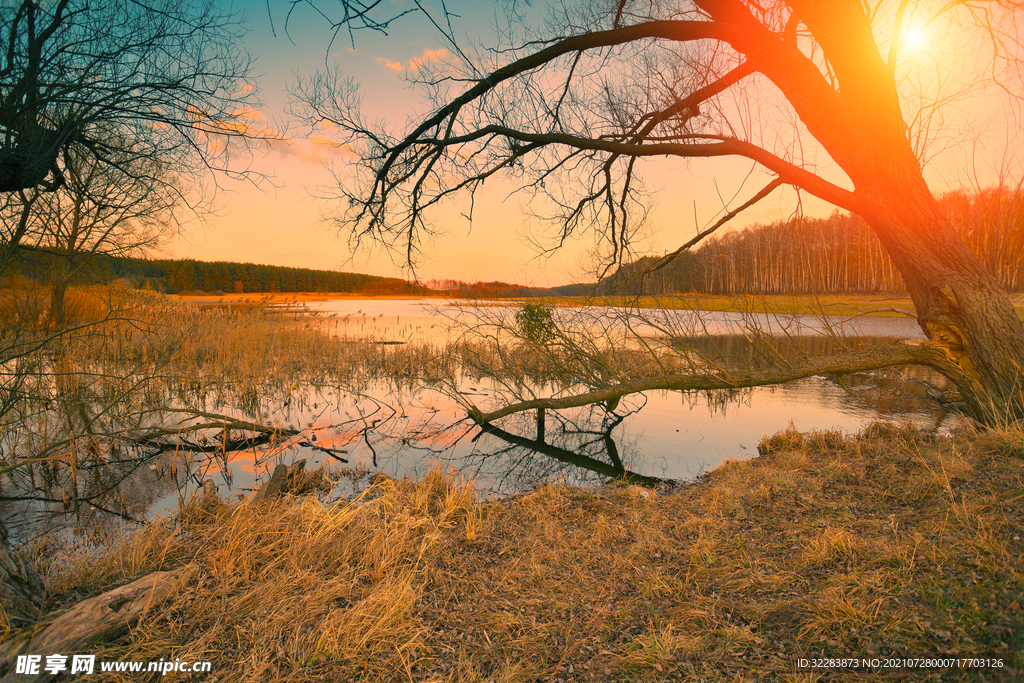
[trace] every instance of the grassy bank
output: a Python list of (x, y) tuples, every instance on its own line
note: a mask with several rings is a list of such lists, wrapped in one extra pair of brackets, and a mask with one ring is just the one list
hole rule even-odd
[[(198, 570), (187, 589), (149, 615), (130, 635), (100, 647), (98, 659), (199, 659), (213, 662), (213, 681), (324, 681), (851, 680), (851, 673), (792, 673), (792, 657), (807, 655), (857, 656), (995, 655), (1005, 667), (974, 677), (978, 680), (1011, 680), (1024, 669), (1024, 514), (1024, 434), (1019, 427), (938, 439), (911, 430), (875, 425), (860, 435), (782, 433), (762, 442), (763, 457), (723, 465), (700, 483), (670, 492), (612, 485), (592, 492), (550, 485), (510, 501), (477, 503), (471, 486), (435, 472), (419, 482), (382, 480), (355, 502), (326, 506), (312, 499), (291, 499), (266, 508), (244, 504), (187, 509), (180, 520), (151, 525), (117, 546), (50, 573), (54, 604), (89, 595), (149, 571), (191, 564)], [(913, 680), (970, 678), (960, 670), (898, 671)], [(893, 670), (860, 671), (859, 680), (891, 679)]]

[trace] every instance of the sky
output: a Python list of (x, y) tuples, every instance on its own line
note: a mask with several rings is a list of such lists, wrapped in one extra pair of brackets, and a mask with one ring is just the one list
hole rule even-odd
[[(328, 22), (305, 6), (297, 6), (285, 28), (285, 16), (290, 4), (282, 0), (242, 0), (231, 5), (247, 17), (244, 47), (255, 60), (254, 79), (262, 104), (253, 122), (283, 133), (288, 139), (236, 161), (253, 172), (249, 181), (218, 177), (214, 213), (187, 225), (181, 236), (164, 246), (162, 255), (203, 260), (238, 261), (405, 277), (413, 275), (380, 249), (351, 250), (346, 235), (325, 219), (336, 205), (327, 198), (337, 187), (328, 165), (343, 170), (350, 157), (340, 148), (286, 115), (289, 84), (330, 64), (361, 83), (366, 113), (400, 127), (410, 115), (427, 110), (423, 98), (403, 80), (410, 68), (446, 56), (439, 36), (416, 15), (397, 21), (387, 36), (368, 31), (357, 32), (354, 49), (346, 33), (334, 40)], [(501, 280), (536, 286), (551, 286), (593, 279), (592, 241), (570, 242), (553, 256), (542, 258), (525, 236), (543, 228), (530, 217), (510, 182), (489, 183), (476, 199), (472, 225), (461, 216), (457, 205), (441, 211), (436, 226), (443, 233), (428, 244), (414, 274), (420, 279)], [(648, 160), (642, 172), (652, 195), (651, 229), (642, 246), (650, 253), (661, 254), (676, 247), (713, 221), (728, 201), (734, 206), (761, 188), (767, 175), (746, 179), (750, 162), (715, 158), (688, 164), (681, 160)], [(946, 150), (925, 172), (934, 192), (969, 184), (992, 184), (997, 161), (976, 153), (994, 144), (983, 140), (969, 150)], [(499, 3), (448, 0), (455, 35), (467, 42), (495, 44), (495, 26), (503, 21)], [(791, 217), (799, 206), (796, 192), (786, 187), (732, 221), (735, 228)], [(804, 215), (828, 215), (834, 208), (803, 193), (798, 201)], [(831, 181), (848, 186), (842, 173), (826, 163), (820, 172)], [(335, 9), (334, 0), (321, 0), (320, 5), (327, 13)], [(926, 37), (916, 49), (937, 49)], [(392, 0), (392, 8), (403, 6), (403, 0)]]

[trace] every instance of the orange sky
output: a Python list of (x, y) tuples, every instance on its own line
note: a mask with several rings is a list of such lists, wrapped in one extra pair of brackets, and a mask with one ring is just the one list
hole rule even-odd
[[(253, 115), (253, 123), (287, 131), (289, 139), (253, 156), (250, 167), (267, 178), (257, 184), (218, 178), (217, 212), (201, 223), (192, 221), (187, 233), (164, 249), (168, 255), (206, 260), (225, 260), (408, 276), (385, 255), (369, 251), (353, 254), (334, 228), (321, 219), (332, 206), (316, 197), (329, 193), (333, 178), (324, 163), (345, 164), (346, 152), (329, 145), (322, 134), (311, 134), (285, 116), (286, 89), (295, 72), (309, 74), (329, 60), (363, 83), (364, 103), (370, 115), (401, 124), (410, 112), (423, 111), (424, 104), (403, 80), (403, 73), (419, 61), (444, 57), (442, 44), (414, 17), (407, 17), (387, 36), (357, 33), (355, 51), (343, 35), (328, 49), (331, 35), (325, 23), (307, 11), (295, 14), (289, 29), (291, 40), (282, 31), (286, 2), (270, 0), (277, 37), (272, 34), (265, 0), (246, 0), (240, 4), (248, 18), (247, 50), (257, 59), (254, 75), (265, 106)], [(543, 286), (592, 279), (587, 253), (593, 245), (587, 241), (573, 243), (549, 260), (537, 260), (535, 249), (522, 238), (530, 223), (510, 185), (491, 182), (477, 198), (472, 229), (453, 206), (437, 221), (446, 234), (432, 243), (416, 273), (421, 279), (502, 280)], [(644, 246), (657, 254), (673, 248), (713, 220), (722, 206), (719, 195), (738, 204), (762, 187), (767, 176), (755, 174), (742, 186), (750, 162), (719, 159), (711, 160), (656, 160), (647, 163), (643, 172), (647, 185), (657, 191), (649, 222), (654, 230)], [(1002, 157), (1008, 131), (997, 96), (990, 93), (963, 107), (970, 115), (969, 133), (988, 131), (975, 145), (945, 150), (926, 169), (926, 176), (936, 193), (954, 187), (994, 183), (994, 166)], [(493, 44), (494, 7), (487, 3), (448, 0), (448, 8), (462, 17), (454, 21), (457, 36)], [(734, 220), (736, 227), (789, 217), (796, 208), (796, 192), (785, 188)], [(833, 207), (804, 194), (802, 209), (808, 215), (828, 215)], [(930, 63), (930, 74), (939, 65), (961, 58), (963, 50), (950, 50), (950, 54)], [(846, 185), (842, 174), (826, 167), (821, 172), (831, 181)], [(1020, 177), (1019, 157), (1014, 157), (1009, 176)], [(914, 49), (940, 50), (935, 42)]]

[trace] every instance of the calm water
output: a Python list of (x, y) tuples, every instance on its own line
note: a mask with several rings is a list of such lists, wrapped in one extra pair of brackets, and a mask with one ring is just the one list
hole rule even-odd
[[(275, 416), (283, 425), (304, 430), (276, 451), (257, 458), (241, 452), (230, 459), (227, 472), (220, 462), (203, 461), (205, 470), (198, 477), (211, 476), (226, 494), (247, 492), (255, 479), (265, 477), (277, 462), (307, 457), (309, 466), (324, 463), (365, 469), (369, 473), (381, 471), (395, 477), (419, 477), (437, 465), (449, 466), (475, 480), (479, 490), (491, 495), (509, 495), (551, 480), (583, 485), (603, 482), (610, 473), (602, 464), (644, 477), (685, 481), (727, 460), (754, 457), (760, 439), (792, 424), (799, 430), (841, 428), (851, 432), (876, 419), (912, 422), (924, 428), (950, 428), (959, 420), (925, 395), (924, 385), (874, 377), (851, 378), (852, 395), (825, 378), (810, 378), (778, 387), (755, 388), (736, 393), (730, 400), (700, 392), (656, 392), (623, 400), (611, 416), (598, 407), (548, 413), (544, 444), (555, 451), (544, 453), (536, 442), (537, 429), (535, 412), (510, 416), (496, 423), (501, 433), (485, 433), (466, 418), (464, 410), (446, 395), (432, 390), (393, 393), (380, 385), (369, 390), (375, 401), (349, 396), (307, 395)], [(488, 383), (463, 386), (464, 393), (478, 406), (487, 406), (494, 392)], [(312, 444), (343, 452), (347, 465), (308, 445)], [(360, 487), (346, 479), (336, 493), (343, 496)]]
[[(497, 423), (495, 432), (484, 432), (468, 420), (463, 409), (447, 395), (431, 389), (395, 392), (380, 384), (366, 390), (369, 397), (307, 395), (287, 408), (267, 406), (268, 414), (283, 425), (305, 430), (278, 450), (255, 457), (238, 453), (227, 465), (205, 461), (198, 477), (211, 476), (225, 495), (244, 494), (278, 462), (306, 458), (309, 465), (330, 464), (399, 476), (419, 477), (435, 466), (450, 467), (476, 481), (478, 490), (491, 495), (509, 495), (551, 479), (584, 485), (605, 481), (611, 469), (642, 477), (685, 481), (729, 459), (754, 457), (760, 439), (792, 424), (799, 430), (839, 428), (853, 433), (875, 419), (912, 422), (924, 428), (948, 429), (960, 420), (927, 396), (923, 380), (942, 385), (942, 378), (924, 371), (911, 381), (873, 376), (847, 378), (852, 394), (825, 378), (815, 377), (776, 387), (756, 388), (737, 392), (726, 400), (721, 394), (657, 392), (624, 400), (612, 416), (597, 408), (562, 411), (548, 416), (543, 444), (536, 443), (535, 413), (510, 416)], [(473, 310), (447, 306), (437, 299), (345, 300), (307, 303), (303, 308), (322, 317), (327, 328), (346, 334), (372, 336), (382, 341), (434, 341), (460, 334), (453, 322), (476, 314)], [(846, 326), (846, 331), (882, 338), (922, 338), (915, 321), (908, 318), (861, 318)], [(822, 334), (822, 322), (810, 316), (780, 318), (754, 315), (754, 323), (778, 333)], [(737, 334), (751, 319), (736, 313), (700, 313), (703, 325), (714, 334)], [(485, 381), (461, 385), (462, 394), (480, 408), (496, 407), (494, 387)], [(592, 308), (598, 320), (627, 321), (636, 329), (653, 334), (658, 330), (618, 308)], [(691, 327), (698, 314), (691, 311), (647, 311), (643, 313), (683, 327)], [(485, 314), (497, 320), (510, 321), (518, 306), (490, 305)], [(348, 495), (365, 484), (369, 476), (340, 482), (335, 495)], [(302, 442), (341, 451), (347, 465)], [(568, 320), (576, 314), (573, 309), (555, 309), (556, 319)]]
[[(288, 308), (310, 312), (324, 318), (328, 328), (355, 335), (373, 335), (382, 340), (395, 341), (428, 341), (447, 340), (458, 333), (458, 322), (472, 324), (481, 313), (495, 322), (511, 323), (520, 306), (496, 302), (481, 302), (480, 306), (452, 306), (439, 299), (343, 299), (318, 302), (310, 302)], [(715, 335), (736, 335), (752, 325), (776, 335), (784, 334), (823, 335), (823, 322), (815, 316), (778, 316), (762, 314), (748, 315), (732, 312), (649, 309), (638, 313), (615, 307), (594, 306), (587, 309), (589, 324), (628, 325), (640, 334), (656, 334), (661, 331), (650, 323), (676, 331)], [(842, 333), (877, 338), (902, 339), (924, 339), (923, 334), (915, 319), (907, 317), (861, 317), (854, 319), (828, 318)], [(556, 322), (569, 323), (578, 317), (578, 309), (561, 307), (553, 309)]]
[[(961, 421), (927, 396), (925, 381), (942, 386), (942, 378), (916, 369), (913, 377), (867, 375), (846, 378), (850, 393), (826, 378), (815, 377), (786, 384), (724, 394), (659, 392), (624, 398), (613, 414), (595, 407), (549, 413), (540, 442), (535, 412), (508, 416), (486, 431), (473, 424), (454, 400), (437, 389), (397, 390), (383, 383), (369, 385), (359, 396), (343, 391), (298, 390), (288, 404), (263, 403), (260, 420), (302, 432), (277, 447), (234, 452), (214, 458), (199, 453), (173, 452), (133, 472), (119, 495), (129, 515), (138, 520), (177, 509), (180, 492), (187, 498), (206, 478), (212, 479), (222, 497), (247, 496), (280, 463), (305, 458), (310, 469), (325, 463), (333, 468), (334, 498), (347, 497), (368, 486), (370, 475), (380, 471), (397, 478), (421, 476), (434, 467), (449, 467), (471, 479), (483, 495), (504, 497), (548, 481), (595, 486), (611, 476), (626, 476), (651, 485), (659, 480), (686, 481), (726, 460), (754, 457), (759, 439), (792, 425), (801, 430), (839, 428), (852, 433), (874, 420), (910, 421), (926, 429), (948, 429)], [(367, 335), (382, 341), (438, 341), (460, 334), (452, 321), (471, 314), (435, 300), (345, 300), (307, 304), (306, 308), (337, 334)], [(698, 315), (690, 311), (655, 312), (654, 326), (610, 308), (593, 311), (602, 329), (626, 324), (654, 336), (669, 326), (691, 329)], [(916, 338), (922, 336), (913, 319), (864, 317), (856, 322), (857, 333), (886, 338)], [(807, 317), (778, 319), (760, 316), (753, 323), (780, 333), (821, 334), (821, 321)], [(715, 334), (738, 334), (751, 320), (730, 312), (703, 314), (701, 324)], [(458, 388), (463, 397), (484, 410), (500, 406), (495, 385), (485, 382), (466, 382)], [(30, 528), (38, 506), (25, 505), (7, 512), (12, 531)], [(501, 305), (485, 309), (493, 319), (510, 320), (518, 308)], [(79, 522), (96, 521), (106, 513), (87, 506), (77, 511)], [(555, 315), (565, 323), (576, 314), (572, 309), (558, 309)]]

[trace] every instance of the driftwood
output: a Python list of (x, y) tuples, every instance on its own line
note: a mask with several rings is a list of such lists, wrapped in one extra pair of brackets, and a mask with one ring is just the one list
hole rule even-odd
[(78, 603), (66, 611), (51, 616), (32, 629), (21, 633), (0, 647), (0, 683), (39, 683), (57, 678), (40, 669), (40, 673), (34, 677), (14, 673), (17, 655), (27, 654), (44, 656), (55, 653), (67, 655), (89, 653), (90, 646), (99, 641), (114, 639), (125, 633), (148, 610), (172, 596), (194, 574), (191, 565), (174, 570), (155, 572), (126, 585)]
[(282, 463), (276, 466), (270, 478), (260, 488), (252, 499), (254, 505), (270, 502), (290, 490), (302, 491), (306, 488), (306, 479), (318, 473), (305, 474), (306, 459), (300, 459), (289, 466)]

